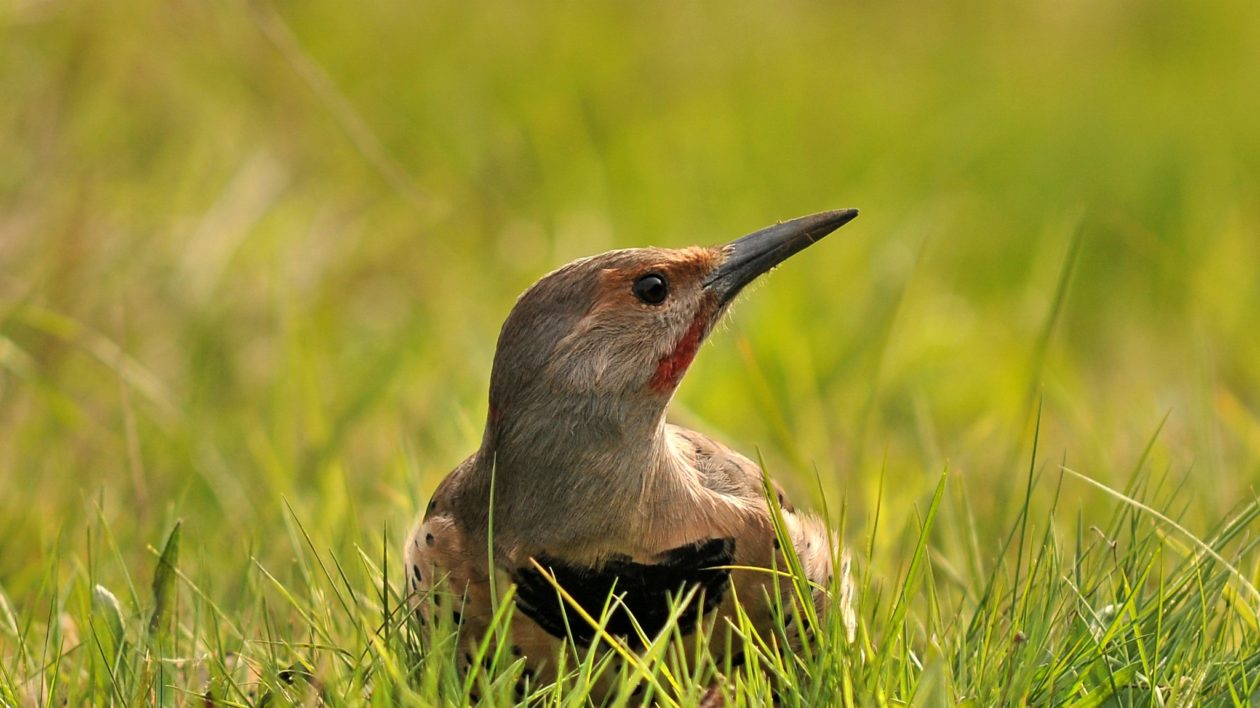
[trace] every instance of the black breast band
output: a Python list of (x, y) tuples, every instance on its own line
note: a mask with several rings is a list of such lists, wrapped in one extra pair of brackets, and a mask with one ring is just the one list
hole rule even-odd
[[(719, 605), (726, 591), (731, 571), (722, 567), (732, 564), (735, 545), (734, 538), (704, 540), (664, 552), (658, 556), (658, 562), (649, 564), (636, 563), (626, 558), (613, 558), (597, 568), (575, 566), (545, 555), (537, 557), (539, 564), (553, 573), (556, 581), (593, 617), (598, 619), (613, 592), (622, 599), (620, 604), (613, 602), (605, 628), (610, 634), (623, 638), (631, 648), (643, 648), (627, 610), (648, 638), (655, 638), (664, 627), (669, 617), (671, 598), (680, 598), (694, 587), (698, 588), (695, 596), (679, 617), (678, 624), (683, 633), (691, 633), (700, 618)], [(597, 631), (570, 608), (543, 574), (532, 566), (514, 569), (510, 575), (519, 588), (516, 597), (517, 608), (551, 635), (563, 639), (570, 633), (579, 644), (589, 644)]]

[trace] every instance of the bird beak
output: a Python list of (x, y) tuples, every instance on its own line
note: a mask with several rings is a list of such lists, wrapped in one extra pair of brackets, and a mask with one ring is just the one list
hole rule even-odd
[(715, 294), (719, 306), (726, 304), (748, 284), (777, 265), (855, 218), (858, 214), (857, 208), (819, 213), (786, 221), (754, 232), (729, 243), (723, 249), (728, 256), (703, 282), (704, 291)]

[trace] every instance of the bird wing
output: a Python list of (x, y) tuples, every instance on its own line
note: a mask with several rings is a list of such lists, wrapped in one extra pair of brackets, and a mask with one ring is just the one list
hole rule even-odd
[[(484, 519), (474, 519), (460, 512), (465, 495), (473, 494), (472, 471), (477, 462), (472, 455), (439, 484), (419, 521), (413, 527), (405, 546), (408, 598), (414, 612), (422, 626), (445, 617), (457, 627), (462, 649), (456, 657), (462, 670), (467, 670), (474, 660), (473, 654), (491, 626), (494, 611), (491, 566), (487, 559), (487, 545)], [(562, 640), (523, 612), (515, 612), (510, 619), (511, 655), (527, 659), (522, 679), (547, 682), (555, 680), (555, 662), (550, 660), (560, 649)], [(504, 567), (494, 567), (493, 586), (501, 598), (513, 582), (511, 575)]]
[[(833, 582), (840, 541), (822, 518), (796, 509), (780, 484), (771, 479), (770, 486), (776, 498), (786, 535), (791, 541), (805, 575), (815, 588), (812, 598), (818, 612), (833, 601), (828, 595), (830, 588), (837, 588), (840, 595), (833, 600), (841, 612), (850, 640), (854, 637), (856, 621), (851, 574), (851, 558), (847, 551), (839, 554), (839, 584)], [(763, 473), (760, 467), (747, 457), (699, 432), (671, 425), (666, 428), (680, 450), (690, 458), (702, 485), (713, 493), (721, 495), (755, 495), (764, 499)], [(760, 512), (749, 519), (736, 539), (736, 566), (787, 568), (767, 507), (763, 503), (758, 507)], [(759, 609), (773, 590), (771, 584), (750, 571), (737, 571), (734, 580), (740, 601), (746, 611)]]
[[(761, 470), (758, 465), (745, 456), (699, 432), (673, 425), (666, 425), (667, 434), (678, 443), (676, 448), (690, 459), (700, 478), (701, 485), (715, 493), (742, 497), (752, 495), (759, 498), (764, 496)], [(778, 482), (770, 479), (771, 488), (775, 492), (779, 506), (785, 511), (792, 513), (795, 509), (784, 489)]]
[(483, 598), (488, 606), (489, 565), (485, 561), (485, 545), (477, 543), (476, 536), (461, 524), (457, 514), (455, 500), (462, 491), (474, 459), (470, 457), (443, 480), (431, 498), (422, 517), (413, 528), (405, 548), (408, 592), (423, 622), (431, 620), (434, 609), (442, 607), (443, 601), (466, 608), (455, 610), (457, 622), (488, 623), (488, 608), (479, 611)]

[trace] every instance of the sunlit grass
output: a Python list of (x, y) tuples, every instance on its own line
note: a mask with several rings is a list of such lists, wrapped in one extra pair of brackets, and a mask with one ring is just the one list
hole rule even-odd
[(715, 685), (733, 702), (907, 704), (1251, 705), (1260, 691), (1257, 611), (1260, 456), (1260, 174), (1259, 7), (1254, 3), (848, 4), (672, 7), (632, 4), (499, 6), (306, 3), (51, 0), (0, 7), (0, 526), (0, 703), (162, 702), (387, 704), (514, 700), (520, 664), (489, 641), (473, 675), (459, 675), (450, 626), (419, 630), (407, 621), (398, 560), (403, 532), (438, 483), (480, 440), (493, 338), (514, 297), (536, 277), (570, 259), (613, 247), (721, 242), (777, 220), (827, 208), (861, 207), (861, 218), (783, 267), (740, 303), (684, 380), (671, 415), (761, 461), (801, 505), (828, 512), (855, 558), (861, 611), (854, 643), (831, 615), (801, 653), (783, 651), (787, 627), (755, 639), (746, 625), (729, 628), (758, 658), (744, 669), (684, 657), (677, 637), (657, 637), (637, 669), (601, 648), (572, 652), (560, 683), (528, 687), (536, 702), (575, 706), (599, 676), (612, 676), (624, 703), (638, 686), (659, 703), (694, 704)]
[[(721, 691), (734, 706), (776, 699), (787, 705), (894, 703), (991, 705), (1013, 703), (1077, 705), (1223, 703), (1248, 704), (1260, 686), (1259, 604), (1247, 567), (1255, 568), (1257, 543), (1245, 533), (1260, 517), (1256, 500), (1242, 504), (1205, 537), (1194, 537), (1154, 509), (1170, 506), (1179, 489), (1168, 476), (1147, 483), (1139, 465), (1126, 491), (1111, 489), (1068, 469), (1029, 470), (1030, 495), (1046, 494), (1057, 504), (1065, 485), (1084, 479), (1117, 499), (1107, 520), (1060, 532), (1051, 518), (1022, 507), (1005, 537), (1007, 548), (969, 580), (933, 547), (934, 528), (949, 500), (949, 475), (941, 475), (935, 494), (904, 526), (907, 563), (884, 580), (860, 573), (858, 632), (850, 642), (839, 612), (796, 622), (812, 624), (800, 651), (787, 650), (790, 627), (776, 626), (770, 635), (759, 635), (742, 615), (697, 645), (684, 642), (673, 620), (637, 654), (605, 631), (590, 648), (571, 644), (556, 684), (532, 684), (501, 638), (513, 609), (509, 587), (467, 675), (456, 670), (459, 646), (449, 619), (423, 626), (409, 619), (407, 598), (402, 597), (386, 531), (379, 562), (362, 548), (347, 560), (318, 549), (296, 517), (288, 544), (299, 572), (287, 583), (261, 563), (238, 574), (247, 585), (240, 609), (229, 615), (207, 595), (209, 564), (195, 578), (179, 570), (183, 539), (178, 522), (151, 560), (152, 582), (134, 576), (94, 540), (86, 562), (64, 579), (48, 579), (55, 617), (5, 613), (2, 629), (11, 643), (0, 687), (9, 703), (43, 702), (53, 693), (69, 701), (247, 704), (317, 700), (334, 703), (415, 704), (487, 702), (569, 705), (608, 690), (613, 705), (648, 700), (665, 705), (695, 705), (712, 691)], [(709, 656), (709, 644), (722, 636), (748, 658), (742, 665), (718, 664)], [(574, 606), (569, 621), (604, 627), (613, 598), (599, 617)], [(125, 579), (118, 592), (95, 581), (111, 569)], [(92, 539), (108, 538), (111, 530), (100, 521), (90, 526)], [(869, 570), (881, 561), (863, 557), (858, 565)], [(780, 595), (776, 603), (801, 605)]]

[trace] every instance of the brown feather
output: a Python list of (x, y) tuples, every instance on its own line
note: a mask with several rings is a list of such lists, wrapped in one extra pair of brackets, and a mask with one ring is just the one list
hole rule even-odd
[[(664, 622), (660, 604), (675, 592), (700, 583), (710, 595), (688, 615), (698, 634), (726, 635), (738, 601), (758, 632), (768, 636), (774, 622), (771, 598), (793, 596), (786, 579), (767, 570), (788, 567), (774, 531), (771, 504), (779, 507), (785, 529), (808, 580), (817, 587), (809, 600), (820, 610), (828, 606), (838, 540), (820, 519), (796, 510), (776, 483), (767, 501), (760, 470), (750, 459), (697, 432), (665, 424), (665, 410), (682, 375), (737, 291), (761, 273), (854, 217), (853, 211), (825, 213), (773, 226), (719, 248), (618, 250), (572, 263), (541, 279), (521, 296), (502, 327), (492, 371), (486, 429), (479, 449), (443, 480), (405, 545), (409, 595), (420, 621), (432, 622), (440, 611), (458, 622), (461, 641), (472, 651), (492, 622), (491, 577), (500, 589), (516, 581), (519, 591), (509, 633), (512, 653), (524, 657), (529, 674), (541, 681), (553, 680), (557, 655), (578, 616), (564, 620), (534, 562), (544, 562), (570, 585), (574, 596), (597, 614), (609, 588), (623, 588), (624, 608), (636, 608), (644, 620)], [(848, 556), (841, 556), (839, 600), (850, 639), (854, 633)], [(648, 280), (663, 297), (645, 297), (636, 284)], [(492, 555), (488, 557), (490, 522), (495, 536)], [(617, 615), (622, 630), (634, 623)]]

